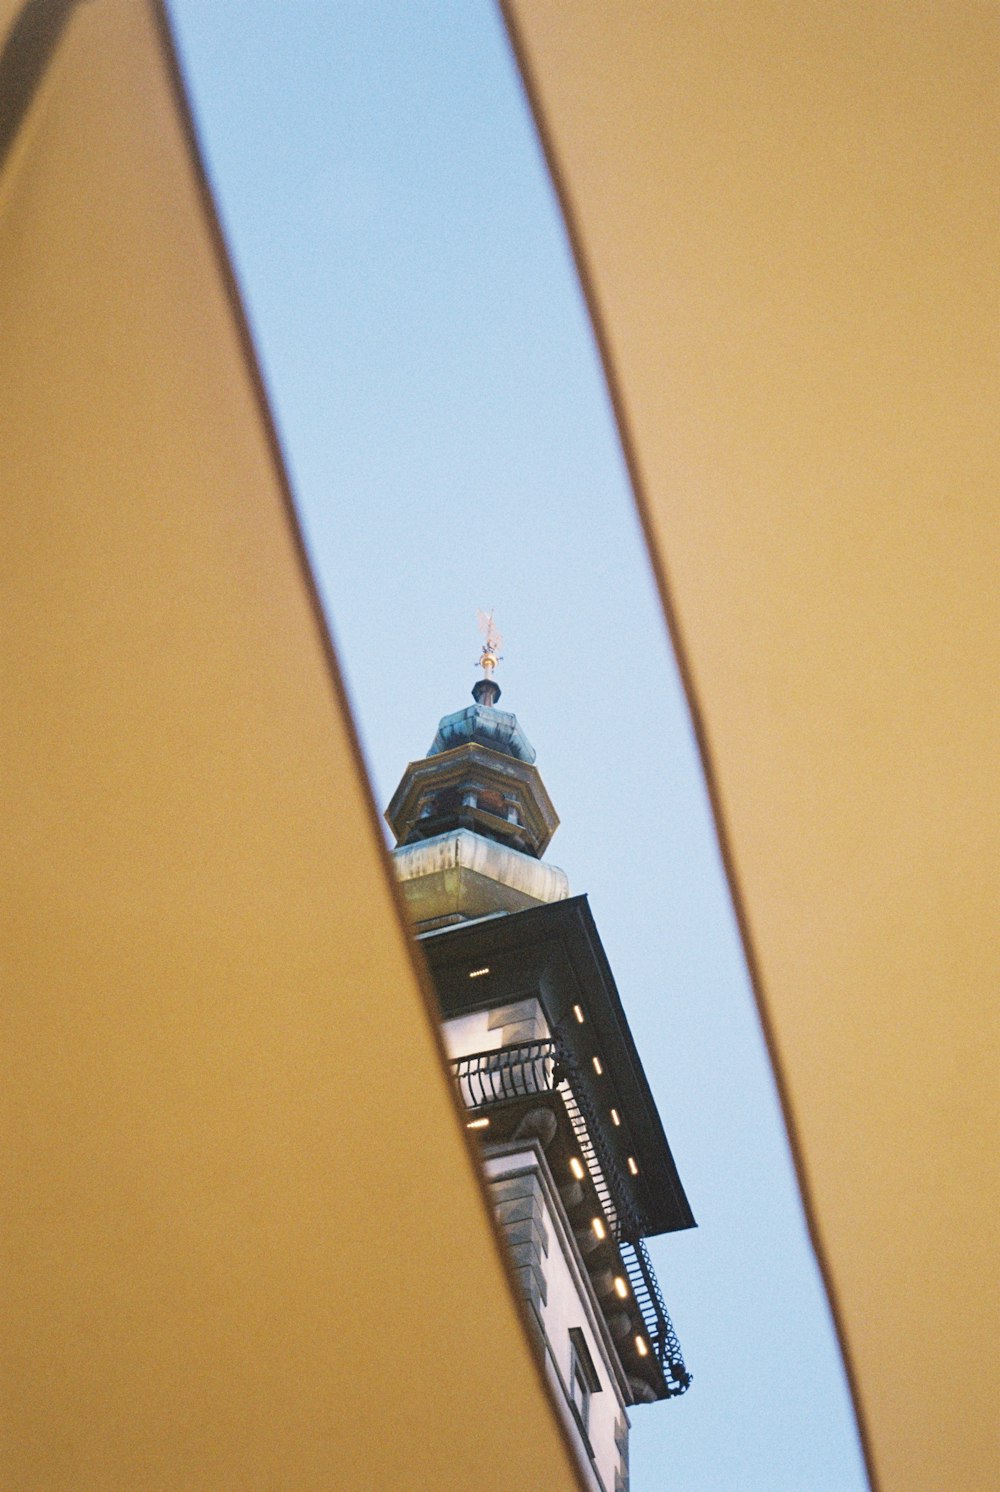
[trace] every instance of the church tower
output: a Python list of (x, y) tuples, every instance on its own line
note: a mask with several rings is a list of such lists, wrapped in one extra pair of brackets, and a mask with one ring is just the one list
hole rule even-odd
[(454, 1076), (479, 1143), (497, 1217), (523, 1290), (534, 1336), (589, 1486), (596, 1492), (628, 1492), (628, 1409), (683, 1394), (691, 1382), (646, 1249), (645, 1237), (695, 1226), (586, 897), (570, 895), (566, 874), (541, 859), (559, 822), (516, 716), (498, 708), (499, 638), (489, 617), (473, 705), (443, 718), (426, 758), (409, 764), (385, 814), (397, 842), (393, 857), (408, 910), (434, 980)]

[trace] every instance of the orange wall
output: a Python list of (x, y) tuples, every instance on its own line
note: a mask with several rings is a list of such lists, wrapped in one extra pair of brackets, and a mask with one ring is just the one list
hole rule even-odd
[(3, 430), (5, 909), (9, 918), (3, 977), (4, 1345), (0, 1482), (22, 1489), (442, 1488), (578, 1485), (505, 1275), (396, 900), (325, 632), (315, 607), (247, 344), (192, 159), (154, 8), (130, 0), (95, 0), (76, 8), (0, 176), (0, 420)]
[(812, 1221), (881, 1487), (906, 1492), (996, 1487), (996, 1229), (997, 1014), (996, 866), (997, 406), (998, 8), (968, 0), (908, 3), (676, 0), (660, 5), (510, 0), (506, 7), (588, 287), (642, 511), (696, 714), (720, 827)]

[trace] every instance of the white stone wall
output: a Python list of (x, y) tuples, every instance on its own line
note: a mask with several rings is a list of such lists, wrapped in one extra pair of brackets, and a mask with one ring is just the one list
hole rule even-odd
[(521, 1042), (548, 1038), (551, 1034), (539, 1001), (533, 997), (515, 1003), (458, 1016), (443, 1022), (441, 1029), (446, 1051), (453, 1060), (474, 1054), (498, 1049), (502, 1046)]
[[(533, 1145), (486, 1157), (484, 1168), (493, 1188), (498, 1217), (530, 1308), (537, 1318), (548, 1376), (592, 1492), (618, 1492), (627, 1487), (627, 1414), (614, 1350), (539, 1146)], [(584, 1438), (570, 1403), (571, 1365), (571, 1327), (581, 1330), (600, 1382), (600, 1390), (591, 1394), (588, 1433)]]
[(441, 1028), (445, 1048), (450, 1058), (454, 1060), (480, 1052), (498, 1049), (502, 1041), (502, 1028), (490, 1029), (489, 1022), (490, 1012), (484, 1010), (443, 1021)]

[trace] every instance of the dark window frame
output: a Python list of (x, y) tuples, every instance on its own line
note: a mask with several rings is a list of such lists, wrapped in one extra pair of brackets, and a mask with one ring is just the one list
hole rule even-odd
[(601, 1391), (602, 1386), (582, 1329), (574, 1326), (569, 1332), (571, 1350), (569, 1384), (569, 1399), (576, 1418), (585, 1437), (589, 1437), (590, 1401), (593, 1394)]

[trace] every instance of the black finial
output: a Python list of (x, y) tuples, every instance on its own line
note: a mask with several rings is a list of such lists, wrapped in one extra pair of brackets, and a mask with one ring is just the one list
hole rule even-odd
[(476, 681), (471, 692), (476, 703), (487, 706), (492, 706), (499, 700), (501, 693), (500, 687), (492, 677), (485, 677)]

